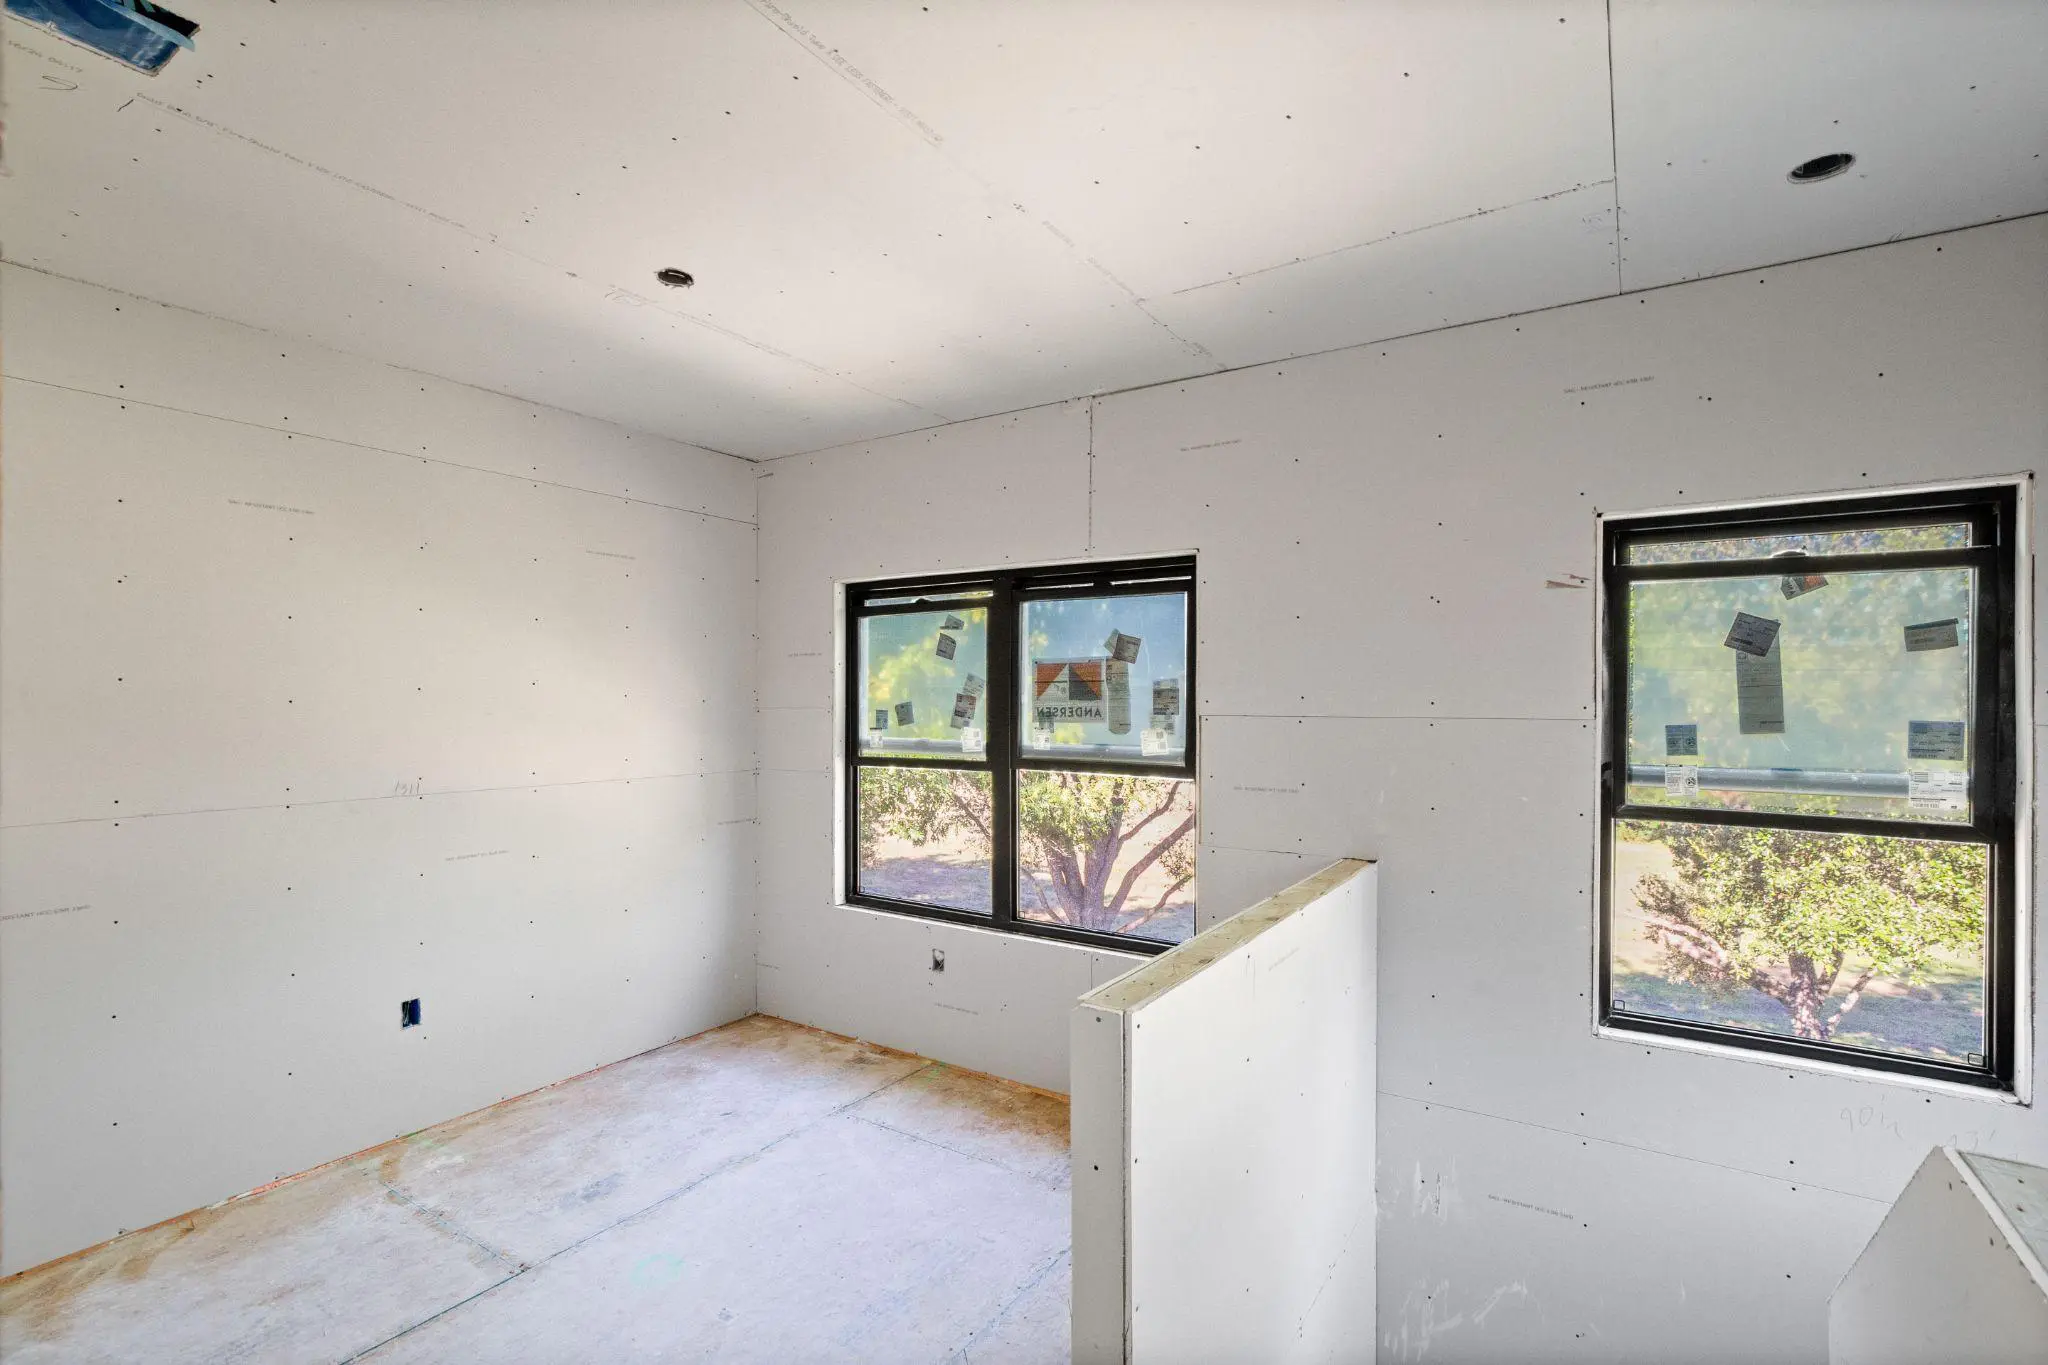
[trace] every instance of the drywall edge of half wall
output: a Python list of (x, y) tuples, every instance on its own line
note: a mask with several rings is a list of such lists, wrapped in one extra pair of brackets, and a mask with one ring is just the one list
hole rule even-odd
[[(2048, 1355), (2048, 1275), (2017, 1219), (2048, 1229), (2048, 1169), (1939, 1147), (1929, 1153), (1829, 1301), (1829, 1359), (1832, 1365), (1909, 1365), (1936, 1360), (1970, 1361), (1975, 1365), (2035, 1365)], [(1978, 1166), (1988, 1163), (2001, 1190), (1994, 1190)]]
[(1073, 1345), (1076, 1362), (1148, 1365), (1191, 1360), (1317, 1360), (1371, 1354), (1374, 1340), (1374, 1273), (1375, 1188), (1376, 866), (1368, 861), (1343, 859), (1081, 998), (1071, 1013), (1074, 1242)]
[[(0, 1175), (5, 1191), (2, 1272), (11, 1273), (746, 1014), (755, 1005), (754, 476), (745, 462), (19, 267), (0, 267), (5, 373), (0, 609)], [(421, 1000), (421, 1024), (402, 1028), (400, 1002)]]

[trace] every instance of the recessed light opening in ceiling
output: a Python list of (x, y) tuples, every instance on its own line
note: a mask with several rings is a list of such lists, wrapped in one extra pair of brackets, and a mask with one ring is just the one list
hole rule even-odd
[(1856, 159), (1852, 153), (1836, 152), (1813, 158), (1798, 165), (1789, 172), (1787, 179), (1794, 184), (1806, 184), (1838, 176), (1854, 165)]
[(694, 278), (689, 272), (675, 268), (664, 268), (656, 272), (656, 279), (664, 285), (679, 288), (694, 286)]

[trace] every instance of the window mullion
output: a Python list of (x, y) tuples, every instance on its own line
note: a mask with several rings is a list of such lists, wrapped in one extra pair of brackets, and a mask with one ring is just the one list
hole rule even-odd
[(992, 918), (997, 929), (1012, 929), (1016, 923), (1017, 873), (1016, 762), (1020, 742), (1017, 723), (1018, 627), (1019, 609), (1013, 592), (1013, 580), (1006, 574), (996, 579), (988, 629), (989, 664), (987, 724), (987, 753), (991, 774), (991, 836)]

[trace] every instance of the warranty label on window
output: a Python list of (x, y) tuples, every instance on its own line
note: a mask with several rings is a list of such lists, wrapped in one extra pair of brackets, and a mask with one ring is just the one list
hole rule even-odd
[(978, 706), (979, 697), (975, 694), (964, 691), (957, 693), (950, 723), (950, 728), (963, 729), (971, 724)]
[(1966, 810), (1968, 798), (1968, 775), (1964, 772), (1913, 770), (1908, 772), (1909, 807), (1912, 811), (1928, 813), (1954, 813)]
[(1105, 668), (1105, 689), (1107, 704), (1107, 725), (1112, 734), (1127, 734), (1131, 728), (1129, 664), (1112, 659)]
[(1045, 729), (1062, 722), (1102, 723), (1107, 720), (1105, 672), (1107, 662), (1101, 658), (1034, 660), (1032, 713), (1035, 726)]
[(1961, 721), (1909, 721), (1908, 759), (1966, 761), (1966, 723)]
[(937, 636), (936, 653), (938, 658), (951, 660), (955, 657), (957, 649), (957, 642), (954, 636), (942, 633)]
[(1738, 729), (1741, 734), (1784, 734), (1786, 729), (1784, 692), (1780, 657), (1776, 649), (1768, 649), (1760, 657), (1739, 651), (1734, 658), (1738, 708)]
[(1828, 579), (1821, 575), (1789, 575), (1782, 578), (1780, 586), (1782, 596), (1788, 600), (1794, 599), (1807, 593), (1819, 590), (1827, 585)]
[(909, 727), (915, 725), (914, 712), (914, 704), (910, 701), (906, 701), (896, 704), (894, 710), (895, 718), (898, 725), (904, 727)]
[(1782, 625), (1779, 621), (1759, 617), (1743, 612), (1738, 612), (1724, 642), (1726, 647), (1760, 658), (1770, 652)]
[(1699, 776), (1697, 767), (1689, 765), (1666, 765), (1664, 769), (1665, 791), (1667, 795), (1685, 797), (1697, 796), (1699, 791)]
[(1903, 628), (1905, 652), (1927, 652), (1959, 648), (1959, 621), (1956, 617), (1943, 620), (1907, 625)]
[(1699, 753), (1698, 740), (1698, 728), (1696, 723), (1679, 723), (1665, 725), (1665, 743), (1667, 757), (1697, 757)]
[(1105, 642), (1104, 647), (1110, 658), (1117, 662), (1128, 664), (1136, 662), (1142, 642), (1141, 637), (1127, 635), (1118, 630), (1113, 630)]

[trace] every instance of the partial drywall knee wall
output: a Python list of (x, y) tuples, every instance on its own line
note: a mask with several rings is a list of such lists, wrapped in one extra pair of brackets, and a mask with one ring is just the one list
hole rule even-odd
[[(0, 1270), (8, 1273), (748, 1012), (754, 1004), (754, 486), (742, 461), (8, 266), (0, 276), (5, 371), (0, 588), (0, 1039)], [(400, 1001), (418, 998), (422, 1023), (401, 1029)]]

